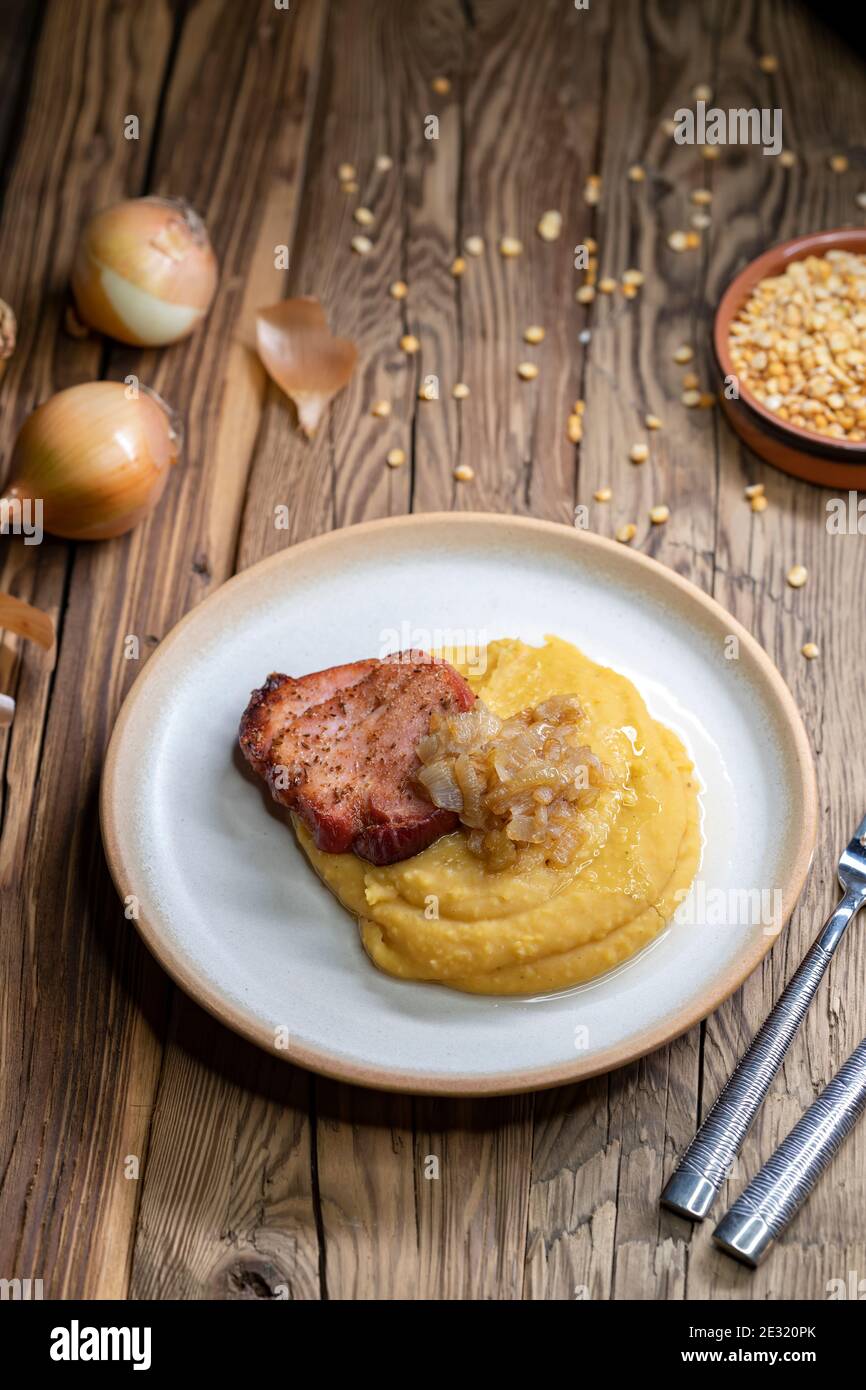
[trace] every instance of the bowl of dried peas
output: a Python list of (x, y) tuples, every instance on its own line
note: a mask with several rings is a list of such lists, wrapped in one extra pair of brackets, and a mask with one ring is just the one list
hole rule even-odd
[(804, 235), (769, 249), (746, 266), (727, 287), (715, 315), (713, 346), (720, 379), (720, 399), (732, 427), (750, 448), (769, 463), (793, 475), (828, 487), (866, 487), (866, 229), (849, 228)]

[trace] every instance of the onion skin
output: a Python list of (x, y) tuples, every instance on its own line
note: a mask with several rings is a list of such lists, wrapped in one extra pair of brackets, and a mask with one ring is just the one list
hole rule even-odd
[(356, 364), (358, 353), (354, 342), (331, 335), (324, 308), (315, 297), (304, 296), (284, 301), (258, 312), (256, 320), (257, 348), (259, 356), (269, 375), (295, 404), (300, 426), (308, 439), (313, 436), (332, 397), (348, 383)]
[(86, 325), (122, 342), (139, 347), (165, 346), (189, 335), (203, 319), (211, 305), (218, 282), (218, 265), (203, 222), (187, 205), (178, 200), (150, 197), (124, 201), (96, 214), (86, 226), (79, 242), (71, 273), (71, 285), (79, 317)]
[(46, 612), (10, 594), (0, 592), (0, 631), (11, 632), (37, 643), (47, 650), (53, 646), (55, 640), (54, 627), (52, 621)]
[(44, 528), (56, 536), (76, 540), (110, 539), (128, 532), (155, 507), (161, 496), (180, 449), (177, 428), (166, 406), (153, 394), (143, 389), (131, 400), (123, 383), (101, 381), (79, 385), (60, 392), (38, 407), (26, 420), (18, 436), (12, 458), (10, 485), (4, 490), (6, 499), (42, 499)]
[(0, 299), (0, 363), (11, 357), (15, 349), (17, 334), (17, 325), (14, 311), (4, 300)]

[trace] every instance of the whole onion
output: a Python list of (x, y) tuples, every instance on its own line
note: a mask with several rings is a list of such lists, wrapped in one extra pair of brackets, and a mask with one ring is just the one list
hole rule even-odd
[(13, 513), (16, 503), (41, 502), (43, 527), (57, 536), (78, 540), (95, 540), (118, 536), (129, 530), (153, 509), (161, 496), (181, 445), (178, 421), (159, 396), (143, 387), (133, 394), (122, 382), (98, 381), (63, 390), (38, 407), (24, 423), (14, 447), (9, 482), (0, 501), (4, 514)]
[(156, 197), (145, 197), (119, 203), (93, 216), (81, 236), (72, 268), (71, 283), (78, 314), (83, 323), (122, 342), (141, 347), (164, 346), (180, 340), (192, 332), (204, 318), (212, 302), (218, 281), (218, 265), (203, 221), (189, 206), (179, 200)]

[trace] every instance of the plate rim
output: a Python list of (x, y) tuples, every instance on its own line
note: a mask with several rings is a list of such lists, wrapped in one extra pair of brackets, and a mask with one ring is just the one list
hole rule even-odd
[[(595, 533), (558, 522), (504, 513), (435, 511), (375, 519), (335, 529), (286, 547), (232, 576), (180, 618), (156, 648), (126, 694), (113, 727), (101, 776), (99, 810), (103, 847), (114, 886), (123, 900), (122, 886), (131, 882), (123, 851), (123, 802), (119, 792), (118, 769), (125, 730), (155, 671), (193, 618), (218, 600), (228, 587), (238, 588), (257, 581), (262, 574), (336, 540), (347, 531), (357, 535), (445, 522), (450, 527), (481, 523), (496, 528), (514, 527), (540, 535), (566, 535), (576, 544), (616, 554), (618, 562), (653, 571), (725, 623), (750, 654), (775, 696), (796, 753), (803, 813), (791, 872), (782, 889), (782, 920), (786, 927), (807, 878), (817, 835), (817, 779), (814, 759), (800, 711), (780, 672), (759, 642), (725, 607), (692, 582), (650, 556)], [(452, 1075), (388, 1069), (357, 1062), (343, 1055), (291, 1042), (286, 1048), (275, 1049), (271, 1033), (199, 977), (145, 914), (132, 920), (145, 945), (174, 983), (217, 1020), (264, 1051), (329, 1078), (388, 1092), (450, 1096), (492, 1096), (518, 1094), (586, 1080), (626, 1065), (675, 1040), (712, 1013), (744, 983), (781, 935), (761, 937), (731, 965), (717, 982), (658, 1025), (593, 1056), (501, 1076)]]

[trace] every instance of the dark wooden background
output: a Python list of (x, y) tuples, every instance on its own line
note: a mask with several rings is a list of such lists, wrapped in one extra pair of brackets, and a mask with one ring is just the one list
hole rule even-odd
[[(129, 537), (94, 545), (3, 540), (0, 586), (51, 611), (59, 634), (53, 657), (7, 638), (18, 716), (2, 739), (0, 1276), (43, 1278), (46, 1296), (161, 1298), (375, 1297), (826, 1298), (828, 1279), (866, 1276), (866, 1128), (854, 1136), (767, 1265), (753, 1276), (712, 1250), (709, 1234), (658, 1210), (657, 1195), (698, 1120), (834, 902), (834, 858), (865, 809), (863, 537), (827, 535), (824, 492), (773, 473), (740, 448), (714, 410), (684, 410), (673, 347), (691, 340), (702, 385), (708, 385), (707, 327), (722, 286), (761, 247), (799, 232), (864, 220), (854, 197), (866, 184), (864, 67), (806, 11), (787, 0), (595, 0), (582, 12), (567, 0), (292, 0), (287, 13), (268, 1), (4, 0), (0, 14), (0, 293), (19, 313), (19, 345), (0, 389), (2, 457), (34, 404), (73, 382), (136, 372), (186, 414), (187, 451), (158, 510)], [(735, 998), (678, 1042), (609, 1076), (553, 1092), (479, 1103), (377, 1095), (323, 1081), (266, 1056), (227, 1033), (172, 986), (125, 921), (104, 865), (96, 814), (106, 740), (137, 665), (122, 658), (125, 635), (141, 637), (142, 662), (177, 620), (232, 573), (303, 537), (375, 516), (445, 507), (513, 511), (570, 522), (576, 502), (588, 504), (594, 530), (636, 521), (636, 544), (711, 592), (759, 637), (788, 679), (815, 742), (822, 802), (817, 862), (791, 928)], [(221, 262), (220, 290), (203, 332), (171, 350), (141, 353), (63, 334), (66, 282), (76, 239), (89, 214), (117, 198), (152, 191), (185, 196), (204, 214)], [(317, 293), (337, 330), (359, 343), (360, 367), (313, 443), (304, 442), (249, 349), (254, 310), (289, 293)], [(866, 944), (856, 927), (833, 966), (728, 1186), (734, 1195), (866, 1031)], [(790, 170), (752, 148), (726, 149), (712, 165), (660, 128), (704, 81), (720, 105), (782, 106)], [(589, 234), (598, 239), (602, 276), (639, 266), (647, 279), (638, 299), (577, 306), (571, 248)], [(713, 221), (697, 251), (671, 253), (667, 233), (688, 226), (690, 189), (711, 187)], [(666, 421), (643, 468), (627, 461), (648, 409)], [(479, 232), (489, 247), (458, 282), (448, 269), (465, 235)], [(358, 201), (375, 211), (371, 255), (349, 252)], [(568, 443), (565, 421), (575, 397), (587, 400), (583, 444)], [(541, 212), (560, 210), (564, 235), (548, 246), (534, 234)], [(441, 402), (417, 402), (417, 383), (431, 371), (444, 383)], [(524, 256), (504, 262), (492, 247), (503, 233), (524, 239)], [(752, 515), (741, 489), (765, 480), (770, 508)], [(343, 160), (358, 166), (361, 193), (347, 196), (335, 176)], [(514, 366), (530, 355), (542, 366), (536, 383), (519, 384)], [(788, 590), (783, 576), (795, 561), (809, 566), (807, 587)], [(548, 330), (542, 348), (525, 349), (520, 334), (533, 321)], [(584, 203), (587, 174), (604, 178), (599, 206)], [(384, 467), (386, 449), (401, 445), (410, 457), (401, 471)], [(423, 343), (413, 360), (396, 347), (407, 328)], [(378, 396), (395, 403), (387, 425), (368, 413)], [(385, 289), (399, 275), (412, 287), (402, 306)], [(651, 530), (647, 508), (665, 502), (670, 522)], [(291, 246), (289, 274), (273, 269), (277, 244)], [(427, 1154), (440, 1157), (440, 1180), (422, 1180)], [(140, 140), (123, 139), (125, 115), (140, 117)], [(454, 484), (456, 462), (476, 470), (472, 485)], [(425, 115), (439, 115), (439, 140), (424, 139)], [(289, 533), (272, 524), (278, 504), (290, 507)], [(449, 396), (457, 378), (473, 392), (460, 407)], [(829, 156), (848, 153), (848, 173), (830, 172)], [(636, 160), (649, 172), (640, 186), (625, 177)], [(819, 662), (800, 657), (805, 640), (821, 645)], [(430, 90), (435, 75), (452, 79), (447, 97)], [(373, 172), (377, 153), (394, 157), (390, 173)], [(779, 58), (775, 75), (758, 68), (762, 52)], [(591, 500), (602, 484), (615, 489), (609, 506)]]

